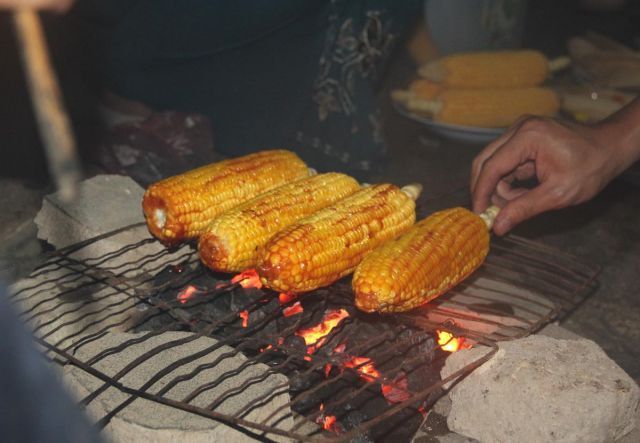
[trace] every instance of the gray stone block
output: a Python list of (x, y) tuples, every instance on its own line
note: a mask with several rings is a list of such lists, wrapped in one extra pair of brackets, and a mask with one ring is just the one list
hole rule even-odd
[[(286, 376), (274, 373), (268, 374), (269, 367), (260, 363), (252, 363), (242, 367), (248, 360), (228, 346), (221, 347), (197, 359), (172, 370), (153, 385), (147, 392), (156, 393), (177, 376), (194, 373), (170, 389), (164, 396), (174, 400), (180, 400), (197, 388), (212, 382), (221, 381), (217, 386), (204, 390), (190, 402), (194, 405), (205, 407), (230, 389), (238, 388), (237, 392), (226, 397), (214, 410), (219, 413), (240, 416), (247, 421), (260, 422), (286, 430), (293, 426), (293, 416), (288, 408), (283, 406), (289, 402), (288, 383)], [(200, 442), (225, 441), (229, 442), (256, 441), (241, 432), (220, 422), (138, 397), (112, 419), (103, 431), (109, 440), (120, 442)], [(199, 352), (217, 343), (213, 338), (200, 337), (186, 344), (164, 350), (138, 366), (119, 380), (127, 387), (139, 388), (164, 368), (180, 359)], [(188, 332), (166, 332), (108, 356), (96, 363), (94, 367), (107, 375), (112, 376), (145, 352), (162, 344), (191, 336)], [(73, 366), (67, 365), (64, 371), (64, 381), (78, 400), (93, 392), (103, 384), (100, 380)], [(100, 419), (130, 397), (111, 386), (90, 403), (86, 409), (95, 420)], [(139, 338), (143, 334), (109, 334), (78, 348), (76, 352), (78, 358), (85, 361), (107, 348), (113, 347), (133, 338)], [(281, 441), (286, 439), (270, 434), (269, 438)], [(213, 367), (203, 368), (197, 373), (198, 366), (208, 364)]]
[[(59, 249), (144, 221), (141, 205), (144, 190), (129, 177), (114, 175), (99, 175), (79, 183), (78, 197), (72, 202), (62, 202), (56, 192), (44, 198), (42, 207), (34, 221), (38, 227), (38, 238), (46, 241)], [(102, 258), (125, 247), (152, 238), (145, 226), (139, 226), (92, 243), (73, 252), (70, 256), (75, 259), (93, 262), (96, 266), (127, 277), (135, 276), (149, 268), (155, 268), (157, 261), (147, 263), (146, 258), (159, 253), (166, 249), (161, 243), (154, 241), (120, 253), (106, 260)], [(179, 257), (179, 250), (172, 256)]]
[[(538, 335), (517, 340), (499, 343), (500, 349), (491, 359), (453, 387), (450, 393), (452, 407), (447, 422), (451, 430), (481, 441), (556, 442), (598, 442), (618, 440), (633, 430), (640, 405), (640, 390), (634, 381), (593, 342), (588, 340), (560, 340)], [(454, 353), (447, 360), (442, 372), (443, 378), (487, 352), (487, 348), (478, 347), (473, 349)]]

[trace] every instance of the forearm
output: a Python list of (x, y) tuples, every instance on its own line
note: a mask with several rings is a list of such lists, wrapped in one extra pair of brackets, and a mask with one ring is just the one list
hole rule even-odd
[(616, 165), (616, 174), (621, 173), (637, 161), (640, 160), (640, 96), (608, 118), (593, 126), (594, 136), (601, 144), (611, 150), (611, 155), (615, 157)]

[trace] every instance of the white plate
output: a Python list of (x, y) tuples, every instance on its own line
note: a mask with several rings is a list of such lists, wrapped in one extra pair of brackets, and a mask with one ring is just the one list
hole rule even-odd
[(407, 117), (422, 124), (433, 132), (449, 139), (459, 141), (471, 143), (480, 143), (485, 144), (490, 142), (502, 134), (507, 128), (486, 128), (463, 126), (442, 123), (434, 121), (428, 117), (415, 114), (405, 109), (402, 105), (395, 103), (394, 106), (398, 112)]

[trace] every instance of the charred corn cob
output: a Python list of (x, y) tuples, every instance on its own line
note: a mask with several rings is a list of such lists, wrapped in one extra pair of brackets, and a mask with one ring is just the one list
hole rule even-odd
[(401, 190), (392, 184), (380, 184), (364, 188), (348, 197), (286, 228), (274, 236), (260, 251), (257, 270), (264, 284), (277, 291), (299, 293), (305, 292), (327, 285), (352, 272), (365, 255), (381, 244), (408, 230), (415, 221), (415, 199), (419, 193), (418, 187), (406, 187)]
[(536, 86), (542, 83), (549, 74), (550, 70), (558, 69), (566, 65), (566, 57), (550, 62), (540, 51), (530, 50), (520, 50), (518, 51), (507, 51), (464, 53), (450, 55), (424, 65), (418, 71), (420, 75), (435, 82), (441, 83), (448, 88), (462, 88), (466, 89), (487, 88), (519, 88)]
[(558, 111), (560, 104), (559, 99), (552, 89), (536, 87), (534, 88), (515, 89), (471, 90), (445, 90), (440, 93), (435, 100), (428, 101), (412, 98), (407, 101), (406, 106), (410, 111), (430, 113), (435, 121), (443, 123), (465, 126), (492, 128), (507, 127), (523, 114), (530, 114), (544, 116), (554, 115)]
[(367, 312), (381, 312), (385, 313), (406, 311), (432, 300), (460, 282), (482, 264), (489, 250), (489, 235), (488, 228), (497, 214), (497, 207), (492, 207), (483, 215), (479, 216), (463, 208), (458, 207), (435, 213), (419, 222), (407, 233), (375, 250), (364, 259), (356, 269), (352, 282), (357, 308)]
[(326, 173), (303, 179), (281, 186), (227, 211), (215, 219), (200, 237), (198, 246), (202, 262), (211, 269), (223, 272), (238, 272), (257, 265), (258, 254), (257, 249), (262, 246), (277, 232), (289, 225), (357, 191), (360, 187), (356, 180), (346, 175), (337, 173)]
[(215, 217), (224, 211), (260, 194), (283, 184), (308, 176), (309, 171), (306, 165), (294, 153), (284, 150), (273, 150), (260, 152), (207, 165), (176, 176), (165, 179), (149, 186), (144, 195), (142, 207), (149, 230), (156, 237), (163, 242), (170, 245), (199, 236)]

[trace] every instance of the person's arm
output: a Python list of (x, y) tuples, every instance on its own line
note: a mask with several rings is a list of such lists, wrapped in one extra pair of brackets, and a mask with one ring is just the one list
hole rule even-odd
[[(502, 208), (494, 223), (494, 232), (499, 235), (504, 234), (521, 222), (543, 212), (581, 203), (592, 198), (614, 178), (640, 158), (640, 97), (604, 121), (590, 126), (571, 123), (555, 119), (534, 117), (523, 117), (511, 127), (499, 138), (487, 146), (473, 161), (471, 176), (471, 191), (474, 211), (481, 212), (490, 204), (496, 204)], [(526, 180), (536, 178), (539, 183), (532, 189), (512, 187), (514, 181)]]
[(0, 9), (26, 7), (38, 9), (42, 9), (51, 10), (59, 12), (63, 12), (69, 9), (72, 4), (73, 4), (74, 0), (0, 0)]

